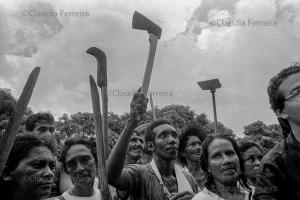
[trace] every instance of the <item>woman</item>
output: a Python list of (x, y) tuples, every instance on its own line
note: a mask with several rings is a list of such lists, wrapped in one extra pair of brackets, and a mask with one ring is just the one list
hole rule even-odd
[(5, 166), (3, 174), (1, 178), (1, 182), (0, 189), (1, 190), (0, 199), (11, 200), (38, 200), (43, 199), (49, 196), (54, 177), (54, 170), (55, 166), (54, 157), (55, 148), (50, 142), (46, 140), (30, 134), (22, 134), (24, 135), (17, 136)]
[(205, 188), (199, 193), (194, 196), (193, 200), (233, 200), (231, 199), (240, 200), (247, 200), (251, 199), (252, 192), (250, 187), (247, 183), (246, 178), (244, 172), (244, 163), (239, 151), (238, 145), (234, 139), (227, 135), (218, 135), (214, 136), (208, 136), (205, 140), (202, 146), (201, 165), (202, 169), (206, 174)]
[(242, 139), (239, 143), (241, 155), (242, 155), (245, 165), (245, 174), (247, 178), (247, 183), (252, 186), (254, 186), (256, 185), (256, 181), (257, 175), (261, 160), (263, 156), (262, 150), (261, 146), (253, 141), (245, 139)]

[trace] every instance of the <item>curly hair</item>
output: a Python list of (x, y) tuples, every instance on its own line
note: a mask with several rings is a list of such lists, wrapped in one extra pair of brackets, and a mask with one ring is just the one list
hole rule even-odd
[(152, 130), (158, 126), (166, 124), (171, 125), (172, 125), (171, 122), (166, 119), (157, 119), (153, 121), (149, 124), (144, 132), (145, 136), (145, 142), (153, 142), (154, 144), (154, 138), (155, 140), (156, 133), (152, 132), (154, 131)]
[(178, 154), (178, 158), (181, 163), (185, 165), (187, 164), (185, 156), (182, 156), (181, 153), (183, 153), (185, 148), (186, 147), (189, 136), (194, 136), (198, 137), (201, 142), (201, 143), (205, 140), (206, 136), (206, 134), (203, 129), (195, 125), (191, 125), (187, 127), (186, 128), (183, 133), (179, 136), (179, 145)]
[(79, 144), (86, 146), (91, 152), (95, 160), (96, 166), (98, 161), (97, 157), (97, 153), (96, 144), (95, 138), (91, 137), (92, 138), (88, 138), (84, 136), (78, 136), (76, 137), (67, 139), (64, 143), (64, 144), (61, 151), (61, 161), (63, 165), (63, 167), (66, 173), (68, 173), (66, 165), (66, 155), (69, 149), (73, 146)]
[(35, 127), (36, 123), (38, 123), (45, 122), (50, 124), (54, 124), (54, 119), (53, 115), (49, 112), (40, 112), (31, 115), (27, 118), (25, 122), (26, 130), (29, 131), (33, 131)]
[(212, 190), (212, 187), (215, 186), (214, 178), (212, 176), (208, 171), (209, 164), (208, 157), (208, 149), (209, 145), (213, 142), (214, 139), (224, 139), (229, 141), (232, 145), (234, 150), (238, 157), (240, 166), (240, 174), (238, 180), (241, 185), (250, 192), (250, 195), (252, 192), (250, 187), (247, 183), (247, 181), (245, 173), (245, 167), (243, 159), (240, 152), (239, 147), (237, 143), (234, 138), (233, 138), (227, 134), (219, 134), (215, 135), (209, 135), (205, 140), (202, 145), (202, 152), (200, 160), (201, 166), (201, 167), (206, 174), (206, 178), (205, 185), (207, 189)]
[(284, 108), (284, 102), (285, 98), (282, 93), (278, 89), (282, 82), (289, 76), (293, 74), (298, 73), (300, 72), (300, 64), (299, 62), (295, 62), (289, 67), (282, 70), (275, 76), (271, 78), (268, 86), (267, 90), (269, 97), (269, 101), (272, 109), (276, 112), (277, 110), (282, 111)]

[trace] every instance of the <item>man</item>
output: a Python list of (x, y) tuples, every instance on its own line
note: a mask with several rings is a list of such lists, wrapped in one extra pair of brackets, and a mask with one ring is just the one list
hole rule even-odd
[(55, 132), (54, 123), (54, 118), (51, 113), (47, 112), (38, 112), (40, 113), (33, 114), (28, 117), (25, 122), (26, 130), (32, 132), (36, 133), (40, 135), (47, 136), (53, 136), (51, 135)]
[(90, 200), (100, 200), (101, 198), (100, 191), (94, 187), (94, 183), (97, 172), (97, 156), (96, 145), (95, 140), (88, 139), (83, 137), (74, 137), (76, 138), (67, 139), (63, 146), (61, 156), (64, 169), (70, 176), (73, 183), (73, 186), (61, 195), (62, 196), (52, 198), (50, 199), (57, 200), (61, 199), (68, 200), (83, 199)]
[(179, 160), (182, 165), (185, 166), (186, 171), (187, 170), (193, 175), (197, 182), (198, 186), (202, 189), (205, 187), (205, 174), (201, 168), (200, 165), (200, 159), (202, 150), (201, 146), (206, 137), (206, 135), (203, 130), (195, 126), (188, 126), (185, 130), (180, 136), (179, 143)]
[(136, 130), (134, 130), (129, 142), (126, 159), (125, 164), (125, 166), (129, 164), (133, 164), (140, 163), (140, 160), (142, 156), (144, 147), (144, 139), (142, 133), (140, 133)]
[[(124, 166), (126, 166), (130, 164), (136, 164), (140, 163), (140, 159), (142, 158), (145, 141), (144, 142), (143, 132), (141, 128), (144, 127), (144, 124), (142, 124), (134, 130), (129, 142), (128, 148), (127, 152)], [(110, 187), (110, 189), (112, 196), (113, 200), (120, 200), (120, 199), (124, 200), (128, 199), (128, 194), (124, 192), (117, 190), (113, 187)]]
[[(139, 161), (140, 164), (145, 164), (150, 163), (153, 157), (153, 150), (152, 152), (153, 147), (151, 145), (153, 144), (149, 143), (145, 143), (144, 148), (142, 154), (142, 156)], [(149, 122), (147, 123), (142, 124), (135, 129), (138, 132), (143, 135), (144, 138), (145, 134), (144, 133), (146, 129), (149, 125), (151, 123)]]
[[(54, 144), (58, 149), (58, 147), (57, 142), (54, 136), (55, 130), (55, 123), (54, 118), (52, 114), (48, 112), (41, 112), (30, 115), (25, 122), (26, 130), (43, 137), (49, 138)], [(63, 169), (61, 169), (59, 161), (58, 161), (56, 157), (55, 174), (54, 183), (51, 189), (51, 193), (50, 197), (58, 196), (59, 195), (68, 189), (72, 186), (72, 183), (70, 177), (65, 173)]]
[(261, 163), (259, 171), (259, 176), (257, 180), (254, 199), (258, 200), (265, 199), (274, 199), (278, 200), (287, 199), (300, 200), (300, 120), (300, 63), (296, 63), (291, 66), (281, 71), (281, 72), (271, 79), (268, 87), (268, 91), (271, 107), (281, 122), (285, 121), (286, 125), (290, 126), (290, 133), (286, 135), (285, 139), (266, 154)]
[(108, 174), (108, 182), (116, 188), (127, 192), (133, 200), (143, 199), (152, 200), (161, 200), (166, 199), (175, 200), (180, 198), (185, 199), (191, 199), (198, 190), (196, 182), (192, 176), (192, 175), (184, 171), (177, 165), (175, 165), (178, 151), (178, 134), (174, 127), (166, 120), (159, 119), (152, 122), (147, 129), (145, 133), (145, 141), (153, 144), (154, 153), (152, 161), (146, 165), (135, 164), (126, 166), (123, 170), (123, 168), (126, 156), (126, 151), (131, 136), (132, 130), (136, 127), (139, 120), (144, 115), (146, 110), (147, 100), (144, 95), (140, 93), (136, 93), (131, 104), (130, 116), (128, 121), (108, 160), (107, 170)]

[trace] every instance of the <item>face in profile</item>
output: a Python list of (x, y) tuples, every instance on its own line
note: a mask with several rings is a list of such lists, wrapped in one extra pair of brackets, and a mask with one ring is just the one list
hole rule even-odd
[(255, 147), (257, 146), (252, 146), (244, 152), (243, 157), (245, 165), (245, 173), (248, 179), (249, 178), (255, 180), (258, 173), (259, 168), (262, 157), (262, 153), (259, 148)]
[[(286, 119), (287, 119), (291, 122), (298, 125), (300, 124), (300, 94), (299, 90), (300, 84), (300, 73), (296, 73), (289, 76), (284, 80), (283, 81), (279, 87), (279, 91), (283, 96), (285, 99), (284, 104), (284, 108), (279, 114), (278, 112), (279, 117)], [(297, 133), (298, 132), (294, 133), (297, 134)]]
[(132, 157), (130, 158), (140, 159), (142, 156), (143, 151), (144, 147), (144, 138), (140, 135), (138, 133), (134, 132), (131, 137), (130, 140), (128, 148), (127, 156)]
[(66, 157), (65, 159), (67, 172), (68, 172), (75, 186), (76, 185), (84, 185), (92, 183), (94, 183), (94, 179), (96, 176), (96, 161), (90, 149), (86, 146), (82, 144), (77, 144), (72, 146), (71, 146), (67, 152), (66, 153)]
[(173, 160), (177, 159), (179, 141), (178, 136), (176, 129), (172, 126), (168, 124), (164, 124), (156, 127), (152, 130), (156, 133), (155, 140), (155, 146), (154, 148), (155, 154), (165, 160)]
[(231, 142), (226, 139), (220, 138), (216, 138), (209, 144), (208, 149), (208, 170), (211, 174), (213, 176), (214, 180), (219, 182), (224, 185), (229, 184), (234, 184), (238, 179), (240, 172), (240, 166), (239, 159), (235, 151)]
[(188, 138), (186, 142), (186, 145), (184, 150), (184, 154), (183, 156), (188, 160), (195, 162), (199, 162), (200, 160), (202, 149), (201, 147), (202, 143), (200, 139), (196, 136), (188, 136)]
[(55, 166), (54, 157), (51, 151), (46, 147), (40, 146), (42, 147), (35, 147), (30, 150), (27, 157), (23, 158), (19, 163), (15, 169), (11, 173), (11, 178), (14, 182), (16, 186), (17, 191), (21, 191), (27, 194), (25, 196), (32, 196), (32, 199), (41, 199), (49, 196), (50, 194), (51, 187), (53, 183)]

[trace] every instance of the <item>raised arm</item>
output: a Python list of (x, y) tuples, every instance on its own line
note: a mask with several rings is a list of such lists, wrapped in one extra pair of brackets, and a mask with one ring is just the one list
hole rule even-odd
[(130, 186), (129, 182), (129, 178), (126, 174), (122, 173), (126, 157), (126, 154), (129, 142), (134, 129), (137, 127), (138, 123), (146, 111), (147, 105), (147, 98), (140, 92), (135, 93), (132, 101), (130, 105), (130, 116), (121, 134), (110, 155), (108, 159), (107, 166), (108, 183), (113, 186), (120, 190), (126, 190)]

